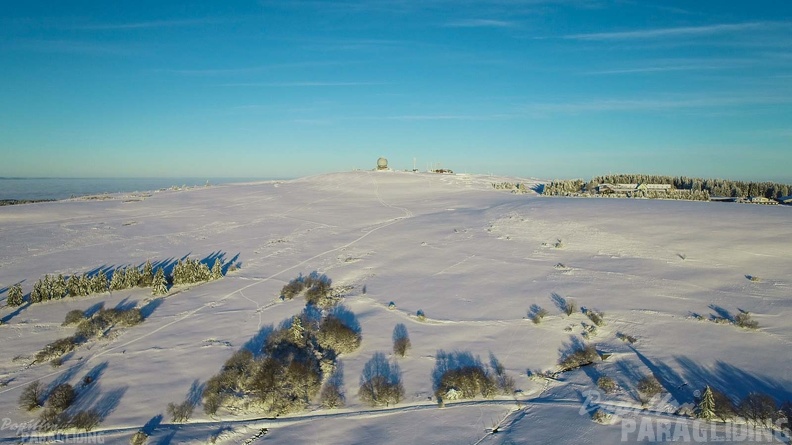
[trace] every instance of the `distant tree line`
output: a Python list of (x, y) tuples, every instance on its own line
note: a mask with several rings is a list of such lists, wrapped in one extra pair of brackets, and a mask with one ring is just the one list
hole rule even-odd
[(735, 198), (762, 197), (773, 199), (789, 196), (792, 191), (792, 185), (770, 182), (756, 182), (698, 178), (635, 174), (614, 174), (594, 177), (591, 181), (587, 182), (582, 179), (562, 180), (556, 180), (544, 186), (543, 194), (556, 196), (587, 195), (596, 193), (597, 187), (602, 184), (670, 184), (674, 189), (668, 192), (659, 190), (638, 190), (628, 193), (628, 197), (635, 197), (698, 200), (709, 200), (710, 196), (734, 197)]
[(770, 182), (734, 181), (735, 180), (693, 178), (682, 176), (677, 177), (667, 176), (632, 174), (618, 174), (594, 177), (591, 181), (597, 184), (606, 183), (639, 183), (662, 184), (671, 184), (677, 190), (706, 191), (712, 196), (739, 197), (764, 197), (770, 199), (775, 199), (790, 195), (792, 185)]

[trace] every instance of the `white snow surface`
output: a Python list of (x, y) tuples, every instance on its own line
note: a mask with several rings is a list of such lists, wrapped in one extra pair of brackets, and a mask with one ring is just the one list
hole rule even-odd
[[(78, 199), (0, 208), (0, 302), (4, 302), (8, 287), (21, 281), (25, 294), (43, 274), (74, 274), (105, 268), (190, 257), (200, 259), (216, 255), (241, 266), (221, 280), (175, 290), (152, 303), (149, 289), (135, 289), (0, 310), (0, 418), (16, 424), (36, 419), (37, 413), (23, 412), (16, 402), (24, 386), (37, 379), (51, 387), (65, 381), (77, 386), (89, 372), (98, 377), (77, 400), (78, 407), (99, 409), (107, 416), (96, 429), (107, 443), (127, 443), (132, 434), (162, 414), (148, 443), (246, 443), (315, 444), (442, 443), (463, 444), (612, 443), (621, 441), (623, 417), (692, 420), (655, 410), (615, 417), (611, 425), (600, 425), (579, 410), (601, 374), (614, 378), (621, 390), (603, 397), (602, 406), (640, 408), (635, 387), (639, 377), (653, 373), (679, 404), (693, 402), (693, 392), (708, 384), (737, 399), (752, 391), (767, 392), (779, 401), (792, 400), (792, 216), (791, 207), (652, 200), (552, 198), (493, 189), (491, 183), (509, 181), (536, 185), (536, 181), (488, 176), (355, 171), (282, 181), (216, 186), (141, 194), (115, 194), (104, 200)], [(302, 310), (305, 300), (279, 301), (279, 290), (291, 278), (314, 271), (328, 275), (336, 286), (349, 286), (342, 303), (356, 315), (364, 336), (361, 349), (341, 357), (347, 406), (337, 410), (322, 409), (316, 403), (306, 412), (270, 419), (263, 415), (222, 412), (211, 418), (199, 406), (187, 424), (173, 424), (165, 412), (168, 402), (183, 402), (191, 387), (210, 378), (234, 352)], [(433, 399), (435, 357), (440, 352), (469, 352), (487, 365), (494, 355), (516, 381), (517, 394), (450, 402), (440, 409)], [(68, 310), (93, 308), (98, 304), (146, 306), (147, 320), (108, 339), (93, 340), (67, 355), (58, 369), (47, 363), (28, 365), (36, 351), (56, 339), (72, 335), (74, 328), (60, 326)], [(369, 408), (356, 397), (363, 365), (380, 350), (400, 365), (407, 398), (388, 408)], [(557, 380), (531, 379), (528, 372), (555, 370), (560, 356), (582, 342), (614, 355), (595, 365), (561, 374)], [(569, 317), (553, 303), (555, 295), (603, 312), (605, 323), (588, 341), (580, 337), (589, 321), (579, 310)], [(719, 311), (735, 315), (748, 310), (760, 326), (754, 331), (706, 320)], [(405, 358), (392, 357), (392, 331), (397, 322), (406, 324), (413, 347)], [(532, 304), (550, 311), (540, 325), (527, 319)], [(0, 443), (16, 443), (17, 431), (0, 428)], [(633, 345), (617, 338), (618, 332), (638, 338)], [(414, 316), (419, 309), (427, 315), (424, 322)], [(638, 441), (633, 433), (625, 443)]]

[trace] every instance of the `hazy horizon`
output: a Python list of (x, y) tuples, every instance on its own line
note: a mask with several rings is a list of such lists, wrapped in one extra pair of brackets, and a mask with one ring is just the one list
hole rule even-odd
[(680, 176), (790, 182), (789, 146), (792, 141), (792, 56), (792, 4), (781, 2), (628, 2), (612, 0), (413, 1), (395, 0), (193, 2), (189, 5), (147, 1), (111, 5), (104, 2), (7, 2), (0, 5), (0, 95), (1, 177), (301, 177), (325, 172), (372, 168), (378, 156), (387, 157), (395, 169), (425, 169), (430, 163), (461, 172), (552, 178), (587, 178), (612, 171)]

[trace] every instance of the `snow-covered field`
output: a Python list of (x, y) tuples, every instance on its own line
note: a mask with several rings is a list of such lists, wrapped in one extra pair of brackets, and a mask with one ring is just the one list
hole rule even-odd
[[(154, 443), (273, 443), (292, 444), (451, 443), (455, 444), (604, 443), (645, 441), (624, 422), (679, 422), (692, 428), (692, 419), (673, 415), (654, 405), (642, 413), (635, 387), (639, 377), (653, 373), (678, 405), (693, 402), (694, 392), (709, 384), (737, 399), (753, 391), (767, 392), (781, 402), (792, 397), (792, 207), (673, 201), (552, 198), (494, 190), (491, 183), (522, 179), (395, 172), (346, 172), (286, 181), (219, 186), (144, 194), (113, 195), (107, 200), (80, 199), (0, 208), (0, 302), (10, 286), (20, 281), (26, 294), (43, 274), (70, 274), (186, 257), (201, 259), (218, 255), (241, 266), (221, 280), (178, 289), (151, 305), (149, 289), (129, 290), (14, 308), (0, 307), (0, 422), (0, 442), (14, 443), (18, 434), (9, 425), (35, 420), (37, 414), (21, 410), (16, 402), (24, 386), (37, 379), (50, 386), (64, 381), (78, 386), (87, 374), (97, 378), (75, 403), (107, 415), (97, 430), (105, 443), (128, 443), (130, 436), (147, 424)], [(234, 352), (302, 310), (305, 300), (279, 301), (280, 288), (292, 278), (314, 271), (328, 275), (336, 286), (350, 286), (342, 302), (356, 316), (364, 334), (361, 349), (341, 357), (347, 406), (334, 411), (314, 406), (304, 413), (269, 419), (254, 415), (207, 416), (199, 406), (187, 424), (172, 424), (165, 411), (168, 402), (182, 402), (192, 387), (208, 380)], [(439, 409), (433, 398), (433, 371), (438, 353), (470, 353), (488, 364), (494, 356), (516, 381), (516, 395), (452, 402)], [(46, 344), (73, 333), (74, 328), (60, 326), (68, 310), (93, 308), (102, 301), (106, 307), (135, 304), (148, 307), (147, 320), (108, 339), (92, 340), (66, 356), (59, 369), (46, 363), (29, 366), (33, 355)], [(392, 332), (397, 322), (406, 324), (413, 347), (406, 357), (397, 359), (406, 391), (405, 401), (386, 408), (369, 408), (356, 397), (363, 366), (378, 350), (392, 356)], [(529, 372), (554, 370), (561, 356), (580, 343), (592, 343), (611, 356), (603, 362), (559, 375), (558, 380), (531, 378)], [(602, 407), (628, 409), (607, 426), (595, 422), (581, 408), (600, 375), (613, 377), (621, 390), (598, 401)], [(604, 312), (605, 324), (586, 341), (581, 335), (589, 321), (579, 310), (568, 317), (557, 305), (562, 298)], [(707, 320), (712, 315), (737, 313), (748, 310), (760, 326), (754, 331)], [(549, 310), (541, 325), (527, 319), (532, 304)], [(637, 338), (634, 344), (618, 339), (617, 333)], [(427, 315), (424, 322), (414, 316), (419, 309)]]

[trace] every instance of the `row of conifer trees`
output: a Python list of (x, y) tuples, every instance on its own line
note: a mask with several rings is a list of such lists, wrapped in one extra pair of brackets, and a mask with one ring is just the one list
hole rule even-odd
[[(45, 275), (34, 284), (28, 298), (30, 304), (70, 297), (88, 296), (92, 294), (129, 289), (137, 287), (152, 287), (152, 295), (165, 295), (168, 291), (168, 284), (177, 285), (194, 284), (218, 279), (223, 277), (223, 265), (219, 258), (215, 260), (214, 264), (211, 270), (205, 263), (187, 258), (183, 261), (179, 260), (174, 267), (172, 276), (168, 277), (161, 266), (155, 270), (150, 261), (146, 262), (142, 268), (134, 267), (124, 267), (116, 269), (111, 273), (109, 279), (106, 271), (100, 271), (91, 277), (87, 273), (71, 275), (67, 278), (61, 274), (55, 275)], [(20, 283), (9, 288), (6, 304), (13, 307), (22, 305), (26, 299)]]

